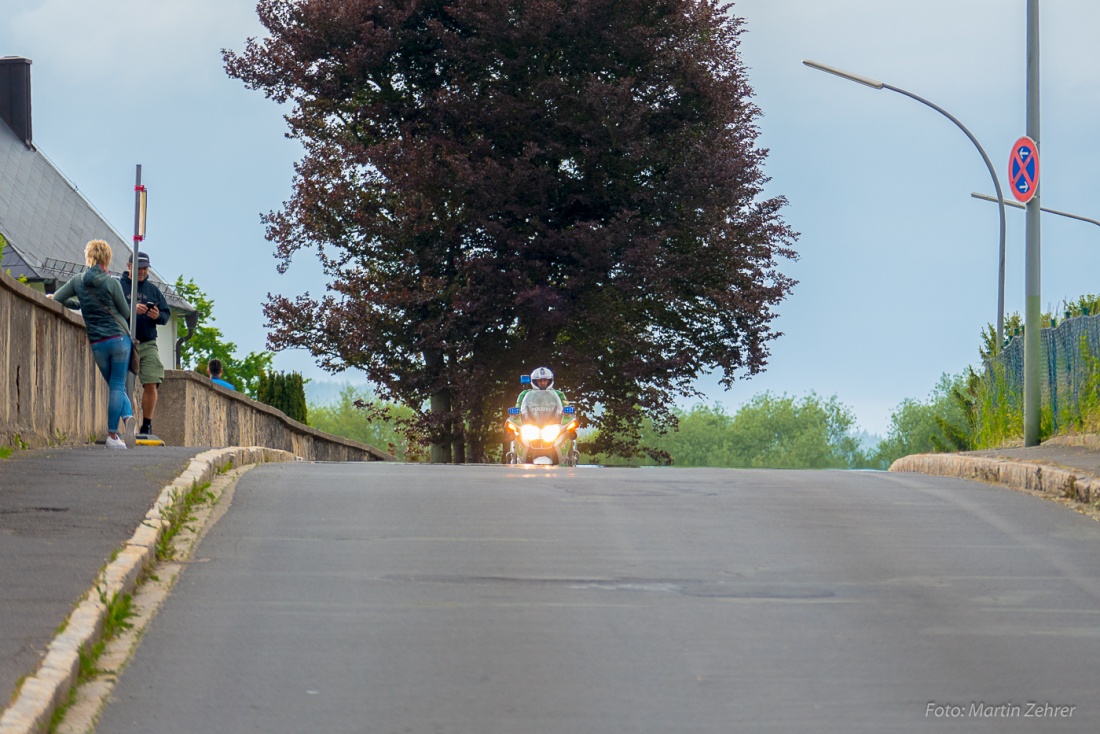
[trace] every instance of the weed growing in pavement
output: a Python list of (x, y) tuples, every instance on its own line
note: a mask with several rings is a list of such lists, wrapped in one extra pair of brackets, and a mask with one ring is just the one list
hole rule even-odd
[(192, 513), (195, 507), (214, 500), (214, 495), (209, 490), (210, 482), (199, 485), (193, 485), (191, 489), (181, 496), (177, 495), (166, 518), (168, 526), (161, 535), (157, 543), (156, 554), (159, 561), (170, 560), (174, 557), (173, 540), (186, 525), (194, 519)]
[(13, 454), (13, 449), (10, 447), (0, 447), (0, 460), (9, 458)]
[(23, 440), (22, 435), (17, 433), (12, 435), (12, 443), (15, 448), (22, 450), (26, 450), (30, 448), (30, 444)]
[(135, 615), (133, 608), (131, 595), (116, 593), (108, 600), (105, 586), (99, 586), (99, 599), (106, 607), (100, 639), (89, 648), (78, 649), (79, 668), (76, 680), (70, 690), (67, 700), (56, 707), (52, 715), (48, 730), (52, 734), (56, 732), (76, 698), (76, 690), (86, 682), (103, 672), (97, 667), (97, 663), (108, 643), (124, 631), (132, 627), (129, 619)]
[(17, 680), (8, 704), (9, 707), (17, 701), (22, 688), (25, 683), (30, 676), (30, 674), (24, 674), (17, 679)]
[(103, 624), (103, 636), (101, 642), (114, 638), (123, 631), (132, 627), (129, 619), (135, 615), (133, 608), (131, 594), (125, 594), (120, 596), (117, 592), (107, 604), (107, 612)]

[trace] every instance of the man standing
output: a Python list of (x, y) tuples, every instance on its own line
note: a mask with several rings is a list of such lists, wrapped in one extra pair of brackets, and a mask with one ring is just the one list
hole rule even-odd
[[(143, 422), (136, 438), (146, 440), (159, 440), (152, 434), (152, 421), (158, 395), (158, 387), (164, 377), (164, 368), (160, 359), (156, 342), (158, 325), (166, 325), (170, 317), (170, 308), (162, 293), (148, 278), (150, 262), (146, 253), (138, 252), (136, 304), (133, 308), (136, 312), (136, 336), (140, 361), (139, 380), (143, 386), (142, 401)], [(120, 278), (123, 291), (129, 303), (132, 289), (133, 258), (132, 254), (127, 264), (127, 273)]]

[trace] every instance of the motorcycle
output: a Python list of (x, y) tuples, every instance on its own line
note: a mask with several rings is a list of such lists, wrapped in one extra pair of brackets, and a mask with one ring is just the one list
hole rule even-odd
[(509, 408), (505, 425), (511, 446), (505, 457), (506, 464), (521, 464), (576, 466), (579, 456), (576, 446), (576, 430), (578, 422), (573, 406), (563, 406), (559, 395), (553, 390), (530, 390), (524, 397), (519, 407)]

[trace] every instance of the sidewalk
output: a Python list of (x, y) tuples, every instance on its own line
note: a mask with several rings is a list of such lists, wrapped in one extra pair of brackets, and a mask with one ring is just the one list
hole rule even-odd
[(0, 699), (0, 711), (6, 706), (19, 679), (35, 671), (62, 622), (69, 616), (78, 600), (90, 589), (110, 556), (132, 536), (166, 484), (170, 484), (204, 448), (145, 447), (124, 451), (108, 451), (102, 446), (16, 451), (10, 458), (0, 461)]
[(1000, 449), (944, 454), (925, 454), (903, 457), (890, 466), (890, 471), (910, 472), (977, 480), (1044, 495), (1056, 500), (1067, 501), (1077, 509), (1100, 519), (1097, 513), (1100, 505), (1100, 436), (1055, 437), (1037, 447)]

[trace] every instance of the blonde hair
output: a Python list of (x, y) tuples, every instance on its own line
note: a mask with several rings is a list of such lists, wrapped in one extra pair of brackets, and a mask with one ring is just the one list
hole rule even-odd
[(87, 243), (85, 250), (86, 262), (88, 266), (100, 265), (105, 271), (112, 261), (113, 254), (110, 246), (105, 240), (92, 240)]

